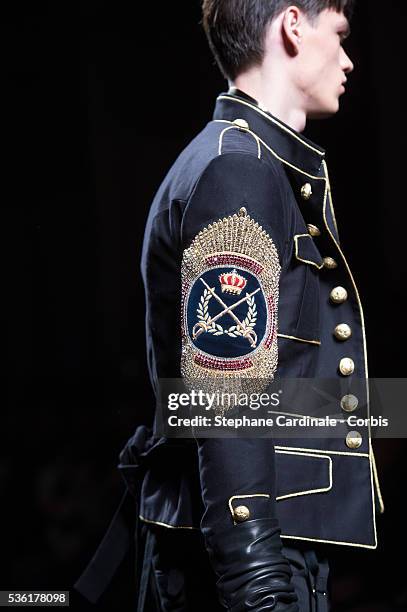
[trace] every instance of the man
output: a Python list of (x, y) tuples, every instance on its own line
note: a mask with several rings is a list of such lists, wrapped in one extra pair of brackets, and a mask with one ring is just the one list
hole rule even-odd
[[(271, 380), (275, 377), (327, 378), (346, 382), (367, 377), (365, 334), (362, 307), (354, 280), (340, 246), (324, 151), (302, 135), (307, 119), (335, 115), (353, 65), (341, 44), (348, 34), (352, 0), (217, 0), (203, 0), (203, 23), (212, 51), (231, 89), (218, 97), (213, 119), (180, 155), (155, 196), (147, 222), (142, 259), (147, 308), (146, 323), (150, 376), (157, 394), (160, 379), (183, 377), (187, 381)], [(328, 556), (336, 546), (377, 548), (375, 516), (383, 507), (368, 427), (357, 431), (347, 427), (342, 438), (294, 439), (247, 438), (145, 439), (146, 429), (140, 428), (121, 455), (123, 473), (133, 488), (132, 468), (141, 469), (140, 515), (144, 546), (138, 610), (156, 606), (156, 610), (244, 610), (290, 612), (328, 609)], [(366, 385), (359, 394), (338, 392), (335, 403), (341, 416), (369, 408)], [(251, 288), (251, 298), (237, 300), (246, 286)]]

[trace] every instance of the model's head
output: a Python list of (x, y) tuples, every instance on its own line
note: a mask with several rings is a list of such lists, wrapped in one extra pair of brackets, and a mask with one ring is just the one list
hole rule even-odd
[(292, 2), (288, 0), (203, 0), (203, 24), (211, 49), (224, 76), (239, 87), (239, 83), (254, 71), (257, 78), (270, 83), (270, 87), (283, 79), (292, 94), (297, 97), (307, 117), (313, 118), (327, 116), (337, 112), (346, 76), (354, 67), (341, 44), (349, 33), (349, 24), (354, 0), (299, 0)]

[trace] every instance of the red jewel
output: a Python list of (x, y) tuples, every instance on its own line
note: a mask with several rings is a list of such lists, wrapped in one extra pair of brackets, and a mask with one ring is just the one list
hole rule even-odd
[(261, 273), (265, 269), (261, 265), (254, 261), (242, 255), (224, 254), (217, 256), (213, 256), (207, 257), (205, 261), (208, 266), (211, 266), (219, 264), (224, 265), (239, 266), (243, 267), (257, 275)]
[(247, 369), (253, 366), (253, 362), (249, 358), (244, 358), (231, 361), (227, 361), (220, 359), (198, 354), (199, 355), (195, 355), (194, 360), (196, 364), (206, 368), (224, 371), (237, 371)]
[(275, 339), (276, 335), (275, 316), (276, 311), (275, 304), (274, 300), (272, 296), (267, 296), (267, 303), (268, 311), (270, 319), (270, 328), (269, 333), (266, 339), (264, 344), (265, 348), (270, 348), (270, 347)]

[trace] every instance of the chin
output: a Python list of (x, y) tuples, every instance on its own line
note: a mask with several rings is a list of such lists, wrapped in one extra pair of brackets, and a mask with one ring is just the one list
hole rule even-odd
[(307, 114), (307, 118), (312, 119), (321, 119), (328, 118), (336, 114), (339, 110), (339, 99), (335, 99), (329, 103), (322, 104), (314, 106)]

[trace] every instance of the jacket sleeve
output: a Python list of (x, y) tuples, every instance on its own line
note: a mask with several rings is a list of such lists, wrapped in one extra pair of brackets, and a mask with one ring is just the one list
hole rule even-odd
[[(288, 239), (287, 216), (283, 191), (278, 173), (272, 166), (253, 155), (239, 152), (220, 155), (209, 164), (198, 181), (184, 211), (181, 230), (182, 249), (182, 346), (181, 373), (188, 387), (224, 387), (256, 392), (259, 384), (272, 382), (278, 363), (277, 334), (279, 277)], [(221, 605), (234, 612), (246, 610), (288, 612), (298, 612), (297, 597), (291, 581), (290, 565), (283, 555), (276, 509), (274, 445), (271, 438), (210, 438), (197, 438), (202, 498), (205, 508), (201, 526), (212, 565), (218, 577), (217, 584)]]

